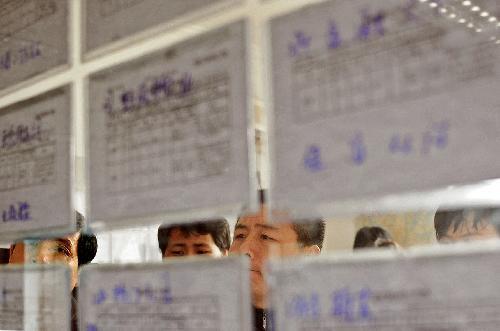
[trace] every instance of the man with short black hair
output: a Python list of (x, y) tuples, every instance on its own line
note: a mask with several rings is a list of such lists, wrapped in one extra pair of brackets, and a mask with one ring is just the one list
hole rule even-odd
[(498, 238), (499, 233), (498, 229), (500, 225), (500, 209), (494, 208), (471, 208), (469, 209), (443, 210), (437, 210), (434, 219), (434, 224), (437, 240), (441, 243), (447, 243), (463, 241)]
[(230, 231), (228, 222), (224, 219), (216, 219), (190, 224), (161, 225), (158, 230), (158, 244), (163, 258), (172, 257), (203, 255), (216, 257), (227, 256), (230, 244)]
[(235, 229), (233, 241), (229, 252), (246, 255), (250, 258), (250, 273), (252, 302), (255, 316), (255, 330), (268, 330), (267, 311), (267, 295), (268, 291), (265, 280), (265, 264), (271, 255), (281, 257), (304, 255), (317, 255), (321, 252), (325, 231), (325, 224), (323, 220), (304, 220), (287, 223), (269, 223), (267, 219), (267, 213), (263, 198), (259, 213), (243, 215), (238, 220)]

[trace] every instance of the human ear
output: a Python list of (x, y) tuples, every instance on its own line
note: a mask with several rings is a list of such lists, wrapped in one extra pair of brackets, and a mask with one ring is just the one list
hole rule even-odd
[(304, 253), (307, 255), (319, 255), (321, 251), (321, 250), (318, 245), (311, 245), (303, 248)]

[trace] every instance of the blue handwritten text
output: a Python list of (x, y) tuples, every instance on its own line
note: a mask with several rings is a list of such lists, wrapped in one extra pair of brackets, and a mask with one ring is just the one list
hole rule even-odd
[(193, 82), (192, 75), (188, 73), (184, 73), (181, 77), (175, 78), (171, 75), (160, 75), (142, 82), (134, 88), (121, 90), (113, 89), (108, 89), (103, 106), (104, 110), (109, 114), (113, 114), (117, 112), (125, 113), (130, 112), (172, 97), (183, 97), (192, 91), (193, 87)]
[(0, 70), (9, 70), (18, 65), (23, 65), (36, 58), (40, 57), (42, 54), (41, 46), (40, 42), (35, 42), (28, 45), (18, 48), (14, 50), (8, 50), (1, 54), (0, 55)]
[(2, 221), (4, 222), (27, 221), (31, 220), (30, 209), (30, 205), (26, 202), (19, 202), (16, 204), (10, 204), (7, 208), (2, 211)]

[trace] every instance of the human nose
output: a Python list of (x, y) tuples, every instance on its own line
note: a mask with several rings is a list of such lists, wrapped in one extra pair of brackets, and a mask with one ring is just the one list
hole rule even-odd
[(193, 247), (189, 246), (187, 246), (184, 253), (184, 257), (188, 257), (197, 255), (196, 252), (196, 251)]
[(241, 253), (240, 254), (248, 256), (251, 259), (253, 259), (255, 255), (254, 252), (254, 245), (252, 240), (250, 239), (252, 238), (247, 238), (241, 243), (239, 251)]
[(38, 263), (43, 264), (48, 264), (52, 262), (52, 259), (47, 255), (49, 254), (40, 254), (38, 257)]

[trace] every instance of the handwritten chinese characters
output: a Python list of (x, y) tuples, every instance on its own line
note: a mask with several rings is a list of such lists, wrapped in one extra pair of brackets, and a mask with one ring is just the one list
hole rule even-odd
[[(166, 214), (174, 211), (203, 209), (240, 204), (249, 197), (246, 188), (254, 183), (251, 177), (241, 175), (254, 165), (248, 161), (249, 154), (247, 82), (246, 61), (246, 29), (244, 21), (240, 21), (203, 34), (121, 65), (96, 73), (90, 77), (89, 91), (90, 135), (90, 185), (93, 218), (112, 223), (139, 215)], [(220, 194), (214, 195), (205, 194), (216, 186)], [(108, 208), (113, 204), (118, 208)]]
[[(99, 314), (96, 322), (87, 324), (87, 328), (95, 328), (99, 330), (104, 330), (121, 325), (128, 330), (139, 328), (155, 329), (159, 327), (183, 330), (205, 329), (214, 330), (220, 328), (219, 313), (220, 305), (216, 296), (202, 296), (194, 298), (179, 296), (173, 297), (170, 286), (159, 287), (149, 284), (142, 286), (132, 286), (123, 284), (116, 284), (110, 289), (99, 288), (94, 294), (93, 304), (99, 307)], [(140, 312), (141, 318), (137, 317), (136, 312)]]
[(0, 326), (4, 329), (10, 330), (12, 329), (16, 329), (20, 326), (23, 327), (23, 292), (22, 288), (9, 288), (5, 287), (0, 289)]
[(68, 29), (66, 25), (68, 21), (68, 2), (53, 0), (1, 0), (0, 5), (0, 37), (2, 41), (0, 45), (0, 89), (12, 86), (34, 76), (67, 63), (68, 51), (67, 47), (68, 43), (67, 33)]
[(54, 182), (55, 178), (56, 147), (55, 114), (55, 110), (51, 109), (43, 109), (29, 113), (29, 118), (22, 122), (18, 121), (10, 121), (5, 118), (0, 125), (0, 191), (13, 190), (18, 188), (50, 183)]
[[(419, 134), (407, 133), (394, 133), (389, 135), (386, 140), (387, 151), (391, 154), (405, 156), (417, 155), (423, 157), (445, 150), (449, 143), (448, 133), (450, 129), (450, 125), (449, 121), (441, 121), (432, 124), (429, 129), (424, 131)], [(348, 143), (351, 153), (351, 160), (352, 164), (359, 166), (363, 165), (366, 161), (370, 161), (366, 143), (361, 133), (357, 133)]]
[(19, 202), (16, 204), (10, 204), (7, 208), (2, 211), (2, 221), (4, 222), (27, 221), (31, 220), (30, 207), (29, 202)]
[[(365, 320), (370, 320), (372, 317), (369, 305), (371, 296), (371, 292), (368, 287), (356, 292), (351, 291), (348, 287), (343, 289), (333, 291), (331, 295), (331, 302), (329, 306), (329, 314), (334, 318), (346, 322), (353, 322)], [(317, 292), (307, 296), (295, 295), (288, 304), (287, 315), (292, 318), (298, 318), (306, 320), (316, 320), (320, 319), (322, 312), (325, 308), (321, 306), (320, 298)]]
[[(405, 16), (403, 6), (397, 12), (369, 14), (366, 9), (362, 11), (359, 27), (356, 36), (343, 38), (340, 29), (332, 18), (325, 26), (326, 37), (323, 41), (315, 40), (304, 31), (295, 31), (288, 47), (290, 55), (294, 58), (292, 65), (292, 91), (296, 120), (302, 122), (308, 122), (319, 116), (336, 116), (347, 115), (406, 101), (442, 92), (467, 80), (475, 80), (490, 76), (495, 64), (494, 53), (498, 47), (491, 43), (484, 43), (480, 45), (453, 45), (447, 42), (449, 35), (443, 27), (429, 22), (416, 24), (410, 19), (405, 23), (398, 22)], [(385, 26), (392, 27), (398, 23), (398, 30), (387, 31)]]
[(121, 91), (117, 91), (109, 89), (103, 108), (109, 115), (113, 115), (117, 112), (127, 112), (135, 110), (165, 101), (170, 98), (180, 98), (185, 97), (193, 88), (192, 75), (188, 73), (185, 73), (178, 78), (166, 74), (153, 77), (142, 82), (134, 88)]
[[(497, 330), (499, 320), (496, 313), (500, 304), (500, 297), (494, 289), (496, 284), (490, 280), (500, 271), (498, 248), (494, 249), (460, 254), (438, 255), (423, 252), (402, 256), (380, 254), (376, 259), (373, 255), (366, 255), (361, 259), (331, 260), (319, 259), (299, 262), (290, 260), (273, 263), (271, 269), (273, 304), (277, 329), (290, 331), (335, 330), (436, 330), (443, 329), (485, 331)], [(461, 284), (460, 292), (456, 290), (457, 282)]]
[(35, 42), (23, 47), (13, 50), (8, 50), (1, 54), (0, 55), (0, 70), (9, 70), (13, 67), (19, 65), (23, 65), (34, 59), (38, 57), (42, 54), (41, 46), (39, 42)]
[(116, 284), (109, 291), (104, 288), (99, 288), (94, 295), (94, 305), (102, 305), (107, 303), (122, 304), (132, 304), (130, 303), (138, 304), (142, 303), (159, 304), (168, 304), (172, 303), (171, 287), (168, 273), (163, 273), (164, 285), (160, 287), (156, 287), (149, 283), (142, 286), (128, 286), (123, 283)]
[(49, 235), (57, 231), (74, 231), (74, 210), (71, 205), (71, 186), (72, 114), (69, 85), (58, 88), (8, 106), (0, 110), (0, 239), (12, 243), (14, 239), (32, 236), (34, 232)]
[(245, 260), (233, 257), (216, 260), (171, 261), (166, 263), (122, 266), (112, 265), (91, 266), (83, 270), (81, 278), (79, 302), (81, 310), (80, 327), (86, 330), (110, 331), (119, 329), (125, 331), (143, 329), (158, 331), (167, 329), (183, 331), (208, 330), (231, 331), (235, 330), (250, 331), (250, 306), (248, 286), (248, 265)]
[(198, 80), (185, 73), (178, 78), (162, 75), (140, 83), (134, 90), (116, 88), (108, 90), (108, 97), (103, 108), (106, 113), (106, 125), (108, 132), (106, 139), (107, 155), (108, 191), (113, 192), (148, 189), (154, 186), (161, 186), (169, 183), (190, 181), (224, 174), (230, 159), (230, 134), (231, 112), (228, 105), (229, 91), (229, 77), (223, 73), (216, 73)]
[[(378, 3), (367, 0), (329, 1), (310, 5), (276, 18), (271, 21), (273, 86), (275, 181), (272, 195), (276, 206), (293, 210), (300, 215), (332, 212), (340, 212), (339, 208), (365, 208), (366, 204), (357, 202), (361, 199), (377, 200), (392, 195), (398, 199), (406, 193), (438, 190), (449, 185), (460, 185), (498, 177), (499, 161), (494, 152), (500, 141), (498, 126), (500, 116), (498, 112), (499, 97), (496, 91), (500, 74), (500, 48), (489, 34), (498, 34), (497, 28), (479, 28), (469, 15), (486, 24), (489, 13), (497, 13), (500, 9), (498, 2), (486, 1), (480, 5), (484, 13), (483, 18), (467, 9), (469, 21), (460, 22), (465, 6), (456, 6), (454, 1), (389, 0)], [(438, 200), (445, 199), (445, 194), (440, 194)], [(471, 150), (474, 157), (466, 157)]]
[(25, 330), (29, 329), (46, 330), (69, 330), (70, 297), (69, 288), (69, 273), (63, 266), (44, 266), (16, 267), (0, 267), (0, 330)]

